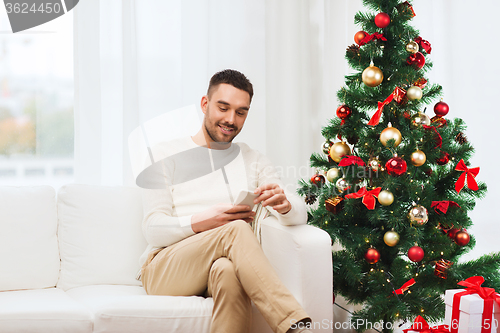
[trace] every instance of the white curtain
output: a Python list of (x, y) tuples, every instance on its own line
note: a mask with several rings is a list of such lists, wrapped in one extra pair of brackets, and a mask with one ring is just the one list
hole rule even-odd
[[(132, 130), (148, 120), (168, 111), (199, 102), (207, 87), (210, 77), (218, 70), (233, 68), (245, 73), (254, 85), (255, 95), (245, 127), (235, 141), (243, 141), (264, 153), (278, 166), (285, 184), (295, 189), (298, 179), (310, 176), (309, 157), (313, 151), (319, 152), (322, 143), (321, 128), (334, 116), (337, 105), (336, 92), (344, 82), (344, 75), (350, 71), (344, 58), (345, 48), (353, 43), (353, 35), (360, 29), (353, 24), (355, 12), (363, 9), (362, 0), (90, 0), (84, 0), (75, 9), (76, 143), (76, 181), (82, 183), (112, 185), (133, 185), (126, 138)], [(483, 0), (475, 6), (464, 0), (414, 0), (414, 8), (417, 14), (412, 23), (433, 46), (431, 57), (434, 64), (429, 80), (444, 85), (444, 100), (450, 105), (449, 118), (462, 117), (469, 126), (467, 136), (477, 149), (471, 164), (482, 167), (477, 179), (488, 182), (489, 190), (487, 197), (478, 203), (471, 216), (475, 224), (471, 231), (478, 241), (476, 249), (467, 255), (467, 259), (496, 250), (497, 227), (496, 202), (500, 196), (496, 136), (499, 120), (496, 108), (500, 73), (496, 58), (499, 48), (495, 35), (495, 25), (500, 7), (496, 0)]]

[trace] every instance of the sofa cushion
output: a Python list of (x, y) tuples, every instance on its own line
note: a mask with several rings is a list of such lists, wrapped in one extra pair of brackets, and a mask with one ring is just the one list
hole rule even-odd
[(57, 219), (55, 191), (51, 186), (33, 186), (19, 187), (1, 186), (0, 191), (0, 291), (54, 287), (58, 278), (60, 263), (58, 246), (56, 233), (57, 229)]
[(208, 333), (210, 329), (211, 317), (213, 305), (213, 299), (196, 296), (185, 297), (181, 296), (165, 296), (147, 295), (142, 287), (132, 286), (104, 285), (96, 285), (74, 288), (67, 291), (69, 296), (86, 305), (93, 314), (94, 324), (94, 332), (99, 333), (103, 332), (110, 333), (146, 332), (151, 333), (183, 333), (187, 332)]
[(143, 214), (141, 197), (138, 189), (129, 187), (113, 187), (70, 184), (62, 187), (58, 193), (58, 236), (61, 258), (61, 272), (57, 287), (67, 290), (79, 286), (101, 284), (141, 285), (141, 281), (134, 279), (139, 268), (139, 258), (145, 249), (147, 245), (142, 233), (141, 225)]
[(0, 332), (6, 332), (13, 333), (20, 332), (27, 333), (31, 332), (72, 333), (91, 333), (93, 328), (90, 311), (83, 305), (77, 302), (60, 289), (54, 288), (47, 289), (11, 291), (0, 292)]

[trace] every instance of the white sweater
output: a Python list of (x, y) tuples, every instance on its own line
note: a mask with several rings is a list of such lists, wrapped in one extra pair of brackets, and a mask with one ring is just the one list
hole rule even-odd
[[(148, 243), (146, 250), (140, 258), (140, 268), (144, 264), (149, 253), (156, 249), (166, 247), (195, 234), (191, 227), (191, 216), (219, 203), (232, 203), (230, 192), (234, 200), (240, 190), (245, 189), (253, 192), (259, 186), (270, 183), (276, 183), (283, 188), (292, 208), (287, 214), (280, 214), (271, 207), (265, 207), (284, 225), (306, 224), (307, 220), (307, 213), (304, 201), (295, 194), (286, 190), (270, 160), (258, 151), (250, 148), (244, 143), (231, 143), (230, 147), (222, 153), (231, 154), (236, 157), (227, 164), (223, 162), (229, 188), (226, 184), (218, 155), (221, 151), (200, 147), (189, 136), (154, 146), (152, 150), (152, 156), (156, 162), (161, 160), (169, 162), (163, 164), (163, 173), (170, 185), (159, 189), (141, 189), (142, 193), (144, 212), (144, 218), (142, 224), (142, 231)], [(179, 159), (164, 159), (179, 153), (197, 151), (195, 160)], [(140, 281), (140, 270), (136, 276)]]

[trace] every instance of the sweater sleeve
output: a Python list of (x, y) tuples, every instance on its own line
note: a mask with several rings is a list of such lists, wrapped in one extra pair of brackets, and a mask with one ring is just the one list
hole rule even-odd
[(276, 183), (283, 189), (286, 196), (292, 207), (290, 211), (285, 214), (281, 214), (276, 211), (270, 206), (266, 206), (272, 215), (276, 217), (281, 224), (286, 225), (290, 225), (307, 224), (307, 210), (304, 201), (297, 195), (291, 191), (288, 190), (284, 185), (271, 161), (263, 154), (259, 154), (259, 158), (257, 163), (258, 177), (258, 185), (259, 187), (265, 184)]

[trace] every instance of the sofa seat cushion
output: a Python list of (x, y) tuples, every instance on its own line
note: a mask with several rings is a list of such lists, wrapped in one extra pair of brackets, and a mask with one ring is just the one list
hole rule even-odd
[(92, 332), (92, 325), (91, 314), (86, 307), (77, 302), (60, 289), (54, 288), (47, 289), (25, 290), (0, 292), (0, 332), (5, 332), (14, 333), (19, 332), (28, 333), (33, 332), (70, 333), (87, 333)]
[(94, 285), (72, 288), (66, 292), (69, 296), (87, 306), (93, 314), (94, 326), (94, 332), (99, 333), (103, 332), (110, 333), (114, 332), (119, 333), (137, 332), (162, 333), (209, 332), (213, 305), (213, 299), (195, 296), (186, 297), (176, 296), (161, 296), (147, 295), (144, 289), (138, 286), (114, 285)]

